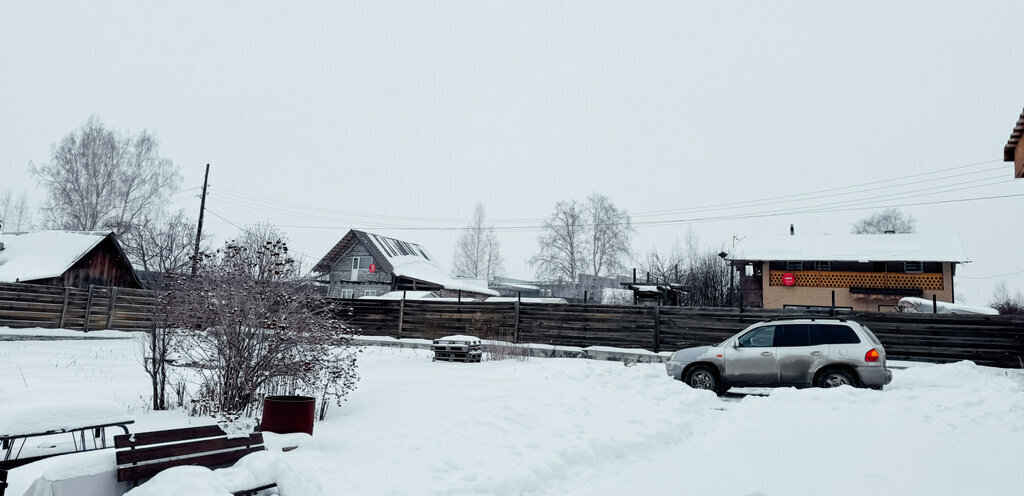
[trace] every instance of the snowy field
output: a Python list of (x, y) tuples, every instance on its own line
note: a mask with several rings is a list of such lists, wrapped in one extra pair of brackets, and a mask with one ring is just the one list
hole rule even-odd
[[(908, 495), (984, 494), (1020, 496), (1024, 491), (1024, 377), (1020, 371), (978, 367), (968, 363), (941, 365), (912, 364), (905, 370), (894, 370), (894, 382), (883, 391), (842, 388), (834, 390), (773, 390), (770, 395), (720, 399), (712, 393), (692, 390), (666, 376), (663, 365), (541, 358), (473, 364), (433, 363), (429, 351), (370, 347), (360, 356), (361, 383), (344, 407), (333, 409), (298, 449), (281, 455), (294, 470), (290, 478), (309, 482), (301, 494), (351, 495), (519, 494), (828, 495), (881, 494)], [(133, 339), (103, 339), (86, 341), (0, 341), (0, 406), (55, 398), (70, 404), (98, 399), (116, 401), (135, 417), (135, 431), (209, 423), (178, 412), (150, 412), (148, 379), (138, 363)], [(12, 470), (9, 495), (20, 495), (55, 459)]]

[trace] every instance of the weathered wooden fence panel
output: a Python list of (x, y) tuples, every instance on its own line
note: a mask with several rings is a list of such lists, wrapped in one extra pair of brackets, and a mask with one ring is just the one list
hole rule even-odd
[[(451, 334), (473, 334), (484, 339), (514, 340), (518, 328), (518, 342), (582, 347), (601, 346), (667, 351), (693, 346), (716, 344), (752, 324), (768, 319), (799, 315), (786, 311), (762, 310), (740, 312), (736, 309), (704, 308), (521, 303), (517, 315), (515, 303), (455, 303), (406, 300), (402, 320), (402, 337), (432, 339)], [(943, 361), (970, 360), (983, 365), (1019, 367), (1024, 356), (1024, 317), (853, 312), (841, 314), (841, 318), (859, 321), (871, 328), (882, 341), (891, 359)], [(364, 335), (383, 335), (397, 337), (400, 303), (369, 300), (350, 300), (353, 317), (350, 324), (361, 329)]]
[[(335, 313), (363, 335), (429, 339), (455, 334), (470, 334), (486, 339), (581, 347), (595, 346), (670, 351), (686, 347), (717, 343), (748, 326), (765, 319), (794, 316), (791, 312), (766, 310), (740, 312), (736, 309), (615, 305), (461, 302), (418, 300), (335, 300)], [(983, 365), (1020, 367), (1024, 358), (1024, 316), (1001, 315), (997, 316), (915, 314), (852, 312), (839, 316), (866, 324), (881, 339), (890, 358), (939, 361), (970, 360)], [(88, 329), (149, 330), (150, 314), (154, 304), (153, 292), (123, 288), (94, 287), (91, 299), (87, 290), (0, 282), (0, 326), (84, 329), (88, 312)]]
[(16, 283), (0, 283), (0, 326), (86, 329), (86, 316), (88, 312), (88, 330), (114, 329), (123, 330), (145, 330), (150, 328), (150, 310), (154, 302), (153, 292), (124, 288), (94, 287), (91, 298), (88, 290)]

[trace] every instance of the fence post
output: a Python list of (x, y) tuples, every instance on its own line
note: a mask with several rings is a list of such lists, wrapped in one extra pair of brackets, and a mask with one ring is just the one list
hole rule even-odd
[(655, 306), (654, 323), (654, 353), (660, 353), (660, 311), (661, 305)]
[(402, 333), (404, 318), (404, 310), (406, 295), (406, 291), (403, 291), (403, 295), (400, 304), (399, 322), (397, 338), (400, 339), (402, 338)]
[(518, 297), (514, 304), (514, 328), (513, 343), (518, 344), (520, 313), (520, 306), (521, 292), (519, 299)]
[(937, 299), (935, 294), (934, 293), (932, 297), (933, 309), (933, 314), (937, 314)]
[(64, 328), (68, 307), (69, 303), (70, 287), (66, 286), (64, 288), (64, 292), (62, 309), (59, 322), (58, 324), (58, 328)]
[(112, 322), (115, 310), (116, 302), (118, 293), (116, 287), (112, 287), (110, 290), (109, 306), (106, 324), (106, 329), (111, 329)]
[(88, 294), (85, 312), (85, 316), (83, 326), (83, 332), (89, 332), (90, 322), (91, 310), (93, 299), (94, 289), (94, 285), (90, 284)]

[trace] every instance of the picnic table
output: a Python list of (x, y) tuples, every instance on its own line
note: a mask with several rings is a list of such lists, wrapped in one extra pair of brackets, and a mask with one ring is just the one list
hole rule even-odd
[[(73, 402), (30, 402), (13, 405), (5, 405), (0, 411), (0, 448), (4, 452), (0, 468), (11, 468), (44, 458), (70, 452), (90, 451), (108, 447), (106, 428), (118, 428), (129, 434), (128, 425), (134, 423), (121, 406), (109, 401), (77, 401)], [(62, 443), (71, 449), (57, 450), (57, 445), (42, 448), (31, 446), (25, 451), (27, 441), (32, 438), (61, 435), (70, 433), (71, 443)]]

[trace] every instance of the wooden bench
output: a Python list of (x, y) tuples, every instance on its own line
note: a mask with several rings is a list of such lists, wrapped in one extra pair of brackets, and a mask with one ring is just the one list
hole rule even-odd
[[(186, 465), (199, 465), (211, 468), (231, 465), (247, 454), (265, 450), (262, 433), (254, 433), (248, 436), (239, 438), (229, 438), (218, 425), (205, 426), (147, 432), (115, 436), (117, 471), (117, 482), (132, 481), (136, 487), (141, 479), (147, 479), (168, 468)], [(233, 493), (237, 495), (253, 495), (262, 490), (277, 487), (273, 483)]]

